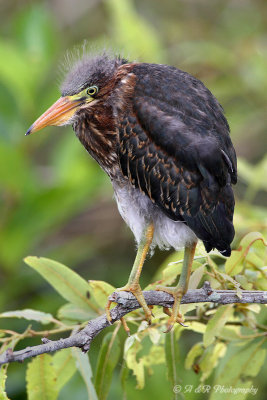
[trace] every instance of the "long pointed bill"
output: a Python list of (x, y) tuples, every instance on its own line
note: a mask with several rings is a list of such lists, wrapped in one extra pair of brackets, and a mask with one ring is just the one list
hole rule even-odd
[(80, 98), (76, 100), (72, 99), (68, 96), (64, 97), (61, 97), (45, 112), (36, 120), (28, 130), (26, 135), (36, 132), (42, 129), (47, 126), (53, 125), (58, 126), (62, 125), (67, 124), (74, 114), (77, 108), (83, 103)]

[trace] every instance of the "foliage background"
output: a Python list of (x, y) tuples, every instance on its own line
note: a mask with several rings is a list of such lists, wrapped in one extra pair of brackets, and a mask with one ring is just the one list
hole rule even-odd
[[(70, 128), (48, 128), (39, 134), (25, 138), (24, 134), (33, 121), (59, 96), (58, 84), (62, 78), (62, 65), (66, 51), (86, 41), (94, 47), (112, 47), (131, 59), (172, 64), (195, 75), (205, 83), (223, 105), (231, 127), (232, 139), (239, 157), (239, 182), (235, 189), (237, 203), (235, 219), (236, 237), (233, 246), (237, 245), (242, 237), (250, 231), (266, 232), (266, 185), (267, 165), (266, 152), (267, 32), (267, 3), (263, 0), (176, 1), (172, 0), (101, 0), (2, 1), (0, 3), (0, 216), (0, 312), (22, 308), (32, 308), (54, 313), (64, 301), (39, 276), (21, 260), (30, 254), (48, 257), (70, 266), (86, 279), (104, 280), (119, 288), (126, 280), (134, 257), (135, 247), (132, 235), (121, 220), (112, 197), (111, 186), (107, 178), (79, 144)], [(148, 380), (146, 390), (137, 392), (141, 399), (149, 395), (160, 398), (170, 390), (163, 365), (159, 365)], [(24, 383), (25, 365), (11, 365), (9, 369), (8, 394), (14, 400), (26, 398)], [(86, 398), (80, 376), (76, 373), (59, 399)], [(143, 285), (148, 284), (157, 267), (163, 263), (168, 254), (157, 252), (144, 268), (142, 280)], [(179, 343), (182, 358), (195, 341), (194, 334), (182, 336)], [(0, 320), (0, 327), (9, 324), (10, 329), (21, 331), (28, 325), (20, 320)], [(109, 399), (121, 396), (117, 384), (119, 373), (116, 369)], [(253, 384), (260, 388), (259, 396), (266, 391), (266, 379), (261, 373)], [(95, 366), (100, 338), (90, 352), (91, 363)], [(129, 399), (136, 397), (135, 379), (130, 377)], [(181, 370), (181, 378), (190, 373)], [(192, 374), (192, 382), (198, 382)], [(32, 344), (36, 339), (26, 342)]]

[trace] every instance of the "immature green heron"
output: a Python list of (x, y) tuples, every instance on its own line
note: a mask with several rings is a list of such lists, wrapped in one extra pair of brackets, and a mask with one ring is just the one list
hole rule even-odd
[[(230, 244), (234, 236), (234, 228), (232, 222), (234, 207), (234, 199), (231, 183), (235, 184), (237, 180), (235, 151), (229, 136), (229, 127), (220, 104), (202, 82), (185, 72), (171, 66), (143, 63), (132, 63), (119, 57), (111, 57), (105, 54), (92, 57), (84, 57), (70, 69), (62, 86), (62, 96), (30, 127), (27, 134), (37, 131), (49, 125), (65, 125), (72, 124), (74, 131), (84, 147), (110, 177), (120, 213), (133, 232), (138, 245), (137, 255), (127, 285), (120, 289), (132, 292), (144, 310), (146, 318), (150, 323), (151, 311), (145, 301), (139, 283), (139, 279), (144, 261), (149, 249), (155, 247), (180, 249), (185, 247), (184, 261), (179, 282), (176, 287), (158, 288), (174, 295), (173, 311), (165, 310), (170, 316), (168, 322), (167, 331), (177, 322), (183, 323), (179, 309), (181, 299), (187, 288), (196, 245), (198, 238), (203, 240), (207, 252), (216, 247), (224, 256), (229, 256), (231, 252)], [(108, 302), (107, 314), (110, 318)]]

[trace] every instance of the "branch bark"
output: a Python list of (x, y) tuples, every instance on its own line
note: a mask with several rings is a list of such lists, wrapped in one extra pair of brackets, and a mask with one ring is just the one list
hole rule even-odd
[[(94, 319), (89, 321), (86, 327), (80, 331), (66, 338), (53, 341), (46, 338), (42, 338), (42, 344), (13, 352), (12, 349), (7, 349), (0, 357), (0, 365), (16, 361), (22, 362), (23, 360), (45, 353), (50, 353), (62, 349), (72, 347), (79, 347), (86, 353), (89, 349), (92, 341), (101, 331), (111, 325), (104, 314)], [(221, 304), (246, 303), (252, 303), (267, 304), (267, 291), (253, 291), (243, 290), (240, 298), (235, 290), (213, 290), (210, 286), (209, 282), (205, 282), (201, 289), (190, 290), (183, 296), (181, 304), (185, 304), (205, 302), (209, 302)], [(112, 324), (117, 321), (130, 312), (141, 307), (135, 298), (130, 292), (114, 292), (109, 299), (119, 304), (111, 310)], [(146, 301), (148, 305), (156, 305), (171, 308), (173, 304), (173, 297), (165, 292), (152, 290), (143, 292)]]

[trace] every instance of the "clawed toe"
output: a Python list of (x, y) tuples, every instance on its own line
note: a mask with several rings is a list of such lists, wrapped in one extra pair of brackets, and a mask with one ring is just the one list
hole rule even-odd
[(184, 327), (186, 327), (188, 326), (184, 324), (184, 320), (181, 313), (179, 311), (176, 318), (177, 319), (173, 319), (175, 318), (172, 311), (169, 308), (165, 307), (164, 306), (163, 311), (164, 313), (170, 317), (168, 321), (167, 322), (167, 328), (165, 332), (166, 333), (170, 331), (175, 323), (177, 323)]
[(182, 288), (176, 287), (165, 287), (159, 286), (155, 289), (157, 290), (166, 292), (173, 296), (174, 300), (172, 311), (168, 308), (164, 307), (162, 311), (170, 317), (167, 322), (167, 328), (165, 332), (169, 332), (171, 330), (175, 323), (177, 323), (185, 327), (184, 320), (181, 313), (179, 312), (181, 300), (183, 295), (183, 291)]
[[(129, 285), (127, 284), (126, 286), (116, 289), (116, 292), (121, 291), (127, 291), (132, 293), (136, 298), (140, 305), (143, 309), (145, 316), (145, 320), (149, 323), (147, 324), (151, 325), (151, 317), (154, 316), (151, 310), (154, 306), (148, 306), (144, 298), (143, 293), (139, 284), (135, 284)], [(105, 308), (107, 320), (111, 323), (112, 320), (110, 312), (110, 308), (111, 304), (115, 301), (109, 299)], [(128, 334), (129, 329), (127, 326), (126, 330), (125, 328), (127, 325), (124, 319), (123, 325), (125, 330)]]

